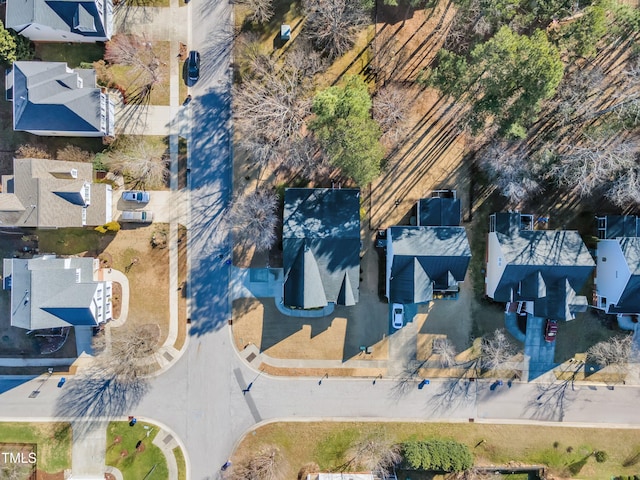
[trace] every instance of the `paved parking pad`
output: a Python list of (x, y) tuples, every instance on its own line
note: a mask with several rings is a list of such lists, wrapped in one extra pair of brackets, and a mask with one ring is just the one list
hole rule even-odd
[(529, 359), (529, 365), (528, 378), (524, 379), (529, 381), (534, 379), (554, 368), (556, 366), (554, 362), (555, 350), (555, 342), (549, 342), (545, 341), (543, 331), (546, 323), (546, 319), (532, 315), (528, 315), (527, 321), (524, 356)]

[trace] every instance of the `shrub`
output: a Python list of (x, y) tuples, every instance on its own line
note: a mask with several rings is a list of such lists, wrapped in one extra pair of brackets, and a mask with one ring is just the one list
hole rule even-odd
[(601, 463), (605, 462), (608, 458), (608, 455), (606, 451), (596, 451), (594, 455), (595, 457), (596, 462)]
[(19, 146), (15, 153), (15, 158), (31, 158), (48, 159), (52, 158), (44, 146), (36, 145), (24, 144)]
[(96, 228), (94, 229), (100, 233), (104, 234), (108, 232), (116, 233), (121, 229), (120, 224), (116, 221), (112, 221), (107, 223), (106, 224), (95, 227)]
[(431, 439), (424, 441), (413, 441), (403, 444), (403, 455), (408, 468), (415, 470), (430, 470), (448, 472), (459, 472), (467, 470), (473, 465), (473, 456), (466, 445), (450, 440)]

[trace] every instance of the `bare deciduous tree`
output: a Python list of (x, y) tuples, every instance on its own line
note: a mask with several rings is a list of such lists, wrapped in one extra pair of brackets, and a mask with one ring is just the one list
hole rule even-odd
[(135, 103), (141, 103), (148, 99), (152, 89), (164, 80), (164, 74), (161, 66), (162, 62), (154, 50), (151, 42), (140, 36), (128, 34), (115, 34), (105, 45), (105, 60), (112, 64), (118, 64), (130, 66), (132, 70), (129, 75), (131, 79), (129, 101)]
[(478, 154), (478, 165), (486, 172), (503, 195), (515, 204), (522, 202), (540, 190), (540, 186), (535, 177), (525, 142), (492, 142)]
[(622, 140), (605, 138), (597, 139), (586, 136), (584, 141), (579, 144), (566, 145), (558, 156), (559, 162), (552, 168), (551, 173), (561, 184), (566, 185), (581, 196), (588, 196), (596, 190), (607, 186), (616, 181), (619, 176), (625, 172), (638, 168), (636, 158), (639, 148), (637, 141), (629, 139)]
[(358, 32), (362, 26), (366, 24), (367, 18), (360, 1), (351, 0), (303, 0), (303, 8), (307, 17), (305, 27), (306, 34), (318, 50), (324, 53), (328, 58), (333, 59), (343, 54), (353, 46)]
[(618, 176), (606, 193), (606, 196), (615, 204), (621, 207), (625, 207), (632, 203), (640, 204), (640, 168), (635, 168), (627, 171)]
[(494, 371), (499, 370), (503, 371), (508, 370), (513, 370), (506, 365), (515, 353), (515, 348), (509, 340), (502, 329), (496, 329), (491, 336), (482, 338), (481, 347), (481, 356), (480, 363), (482, 368), (486, 370), (490, 370)]
[(445, 338), (436, 338), (433, 342), (433, 353), (439, 356), (439, 361), (442, 368), (450, 368), (456, 364), (456, 352), (455, 347), (449, 339)]
[(276, 215), (278, 196), (270, 190), (257, 190), (251, 193), (236, 197), (231, 207), (227, 220), (229, 227), (234, 233), (236, 241), (247, 246), (252, 246), (260, 251), (269, 250), (276, 240), (275, 230), (278, 219)]
[(251, 11), (249, 18), (251, 21), (262, 24), (268, 22), (272, 18), (274, 14), (273, 5), (273, 0), (240, 0), (236, 2), (245, 6)]
[(402, 125), (406, 121), (409, 108), (409, 99), (407, 93), (396, 86), (386, 86), (379, 90), (373, 99), (373, 116), (380, 126), (385, 137), (394, 143), (398, 140), (402, 133)]
[(124, 136), (117, 139), (111, 146), (109, 150), (102, 158), (112, 172), (124, 175), (126, 182), (134, 187), (158, 188), (164, 185), (169, 174), (168, 164), (167, 149), (165, 145), (159, 142), (149, 141), (142, 137)]
[(72, 145), (68, 145), (63, 148), (57, 151), (56, 158), (59, 160), (75, 162), (91, 162), (95, 156), (90, 152), (86, 151), (76, 146)]
[(587, 356), (603, 368), (611, 365), (626, 365), (629, 361), (631, 354), (633, 341), (631, 335), (626, 335), (622, 336), (614, 336), (606, 340), (597, 343), (588, 349)]
[(347, 457), (350, 458), (348, 464), (358, 468), (363, 468), (366, 470), (385, 475), (392, 471), (393, 467), (401, 461), (400, 446), (392, 441), (383, 431), (372, 432), (359, 440), (347, 451)]
[(269, 445), (263, 447), (253, 456), (246, 463), (234, 466), (231, 472), (231, 476), (233, 480), (283, 480), (286, 472), (286, 465), (285, 460), (277, 446)]
[(160, 337), (160, 327), (156, 324), (147, 324), (135, 328), (131, 327), (111, 328), (109, 334), (105, 334), (94, 337), (94, 349), (97, 353), (96, 360), (96, 366), (106, 373), (105, 376), (110, 377), (119, 382), (124, 384), (137, 381), (149, 373), (152, 363), (144, 360), (153, 355), (157, 349)]
[(306, 96), (299, 73), (282, 69), (278, 75), (273, 75), (258, 79), (253, 79), (236, 87), (234, 94), (234, 105), (237, 129), (245, 134), (262, 137), (271, 143), (281, 142), (297, 134), (300, 130), (306, 117), (310, 111), (310, 102)]

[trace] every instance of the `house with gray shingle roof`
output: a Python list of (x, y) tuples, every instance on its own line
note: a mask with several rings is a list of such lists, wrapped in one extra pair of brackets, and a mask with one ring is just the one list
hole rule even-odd
[(37, 330), (64, 327), (93, 327), (110, 320), (112, 316), (111, 303), (112, 284), (108, 281), (101, 281), (97, 279), (99, 260), (92, 258), (57, 258), (53, 255), (41, 255), (30, 259), (11, 258), (3, 260), (3, 289), (11, 291), (11, 326), (30, 330)]
[(1, 177), (2, 190), (0, 194), (0, 224), (4, 227), (34, 227), (47, 228), (93, 226), (102, 225), (112, 220), (112, 190), (110, 185), (101, 183), (93, 183), (93, 165), (88, 163), (41, 159), (14, 159), (13, 166), (14, 171), (12, 175), (5, 175)]
[(84, 43), (109, 40), (113, 30), (113, 5), (112, 0), (7, 0), (6, 15), (6, 27), (12, 29), (33, 41), (52, 42), (71, 42)]
[(284, 306), (306, 309), (324, 307), (330, 303), (349, 306), (357, 304), (359, 298), (360, 234), (359, 189), (321, 189), (291, 188), (285, 190), (283, 228)]
[(418, 200), (417, 205), (417, 226), (459, 226), (461, 219), (461, 204), (459, 199), (450, 197), (432, 197)]
[(390, 303), (413, 304), (426, 303), (433, 300), (435, 292), (449, 296), (456, 297), (459, 290), (459, 283), (464, 280), (471, 256), (471, 252), (464, 227), (456, 226), (395, 226), (387, 229), (387, 258), (386, 293)]
[(626, 314), (640, 314), (640, 217), (612, 215), (598, 218), (598, 231), (600, 239), (597, 245), (596, 256), (595, 307), (603, 310), (607, 313)]
[(70, 69), (64, 62), (37, 62), (19, 61), (14, 63), (6, 78), (7, 96), (13, 103), (13, 129), (19, 131), (25, 131), (36, 135), (57, 136), (105, 137), (114, 135), (115, 105), (110, 95), (97, 86), (95, 70), (91, 69)]
[(539, 317), (557, 320), (573, 320), (577, 312), (585, 311), (588, 304), (586, 297), (579, 294), (595, 267), (595, 263), (582, 239), (577, 231), (553, 231), (533, 229), (533, 216), (520, 214), (519, 212), (494, 213), (490, 218), (490, 231), (488, 236), (485, 284), (487, 297), (499, 302), (527, 302), (531, 307), (527, 312)]

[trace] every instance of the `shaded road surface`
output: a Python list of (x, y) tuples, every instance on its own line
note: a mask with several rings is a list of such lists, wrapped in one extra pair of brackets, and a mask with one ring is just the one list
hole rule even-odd
[(85, 413), (95, 416), (135, 415), (159, 421), (171, 429), (186, 444), (191, 480), (218, 479), (220, 466), (226, 461), (239, 437), (257, 423), (273, 419), (373, 419), (470, 421), (517, 421), (521, 419), (608, 424), (640, 425), (637, 403), (640, 390), (634, 387), (580, 387), (573, 391), (568, 383), (548, 387), (531, 384), (506, 385), (490, 390), (490, 383), (462, 383), (433, 381), (421, 390), (414, 381), (404, 384), (381, 378), (374, 385), (372, 379), (296, 378), (290, 379), (270, 378), (248, 367), (235, 353), (229, 333), (230, 304), (228, 294), (229, 268), (224, 261), (230, 254), (229, 240), (223, 232), (224, 212), (231, 195), (230, 108), (229, 66), (231, 42), (231, 5), (227, 2), (193, 0), (190, 6), (194, 30), (189, 43), (202, 54), (202, 77), (192, 92), (189, 178), (190, 194), (190, 234), (189, 238), (191, 339), (188, 351), (165, 373), (151, 380), (149, 387), (132, 392), (119, 392), (107, 402), (92, 409), (87, 408), (89, 399), (100, 392), (100, 384), (81, 385), (78, 378), (70, 378), (63, 388), (57, 388), (55, 382), (45, 382), (36, 398), (28, 397), (38, 385), (37, 380), (17, 385), (15, 380), (0, 380), (0, 416), (24, 419), (53, 416), (61, 411), (69, 415)]

